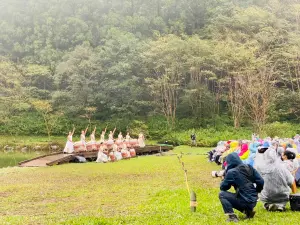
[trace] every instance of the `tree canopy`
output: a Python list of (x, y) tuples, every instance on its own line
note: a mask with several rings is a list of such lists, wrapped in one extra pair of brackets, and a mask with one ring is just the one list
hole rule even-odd
[[(95, 109), (91, 115), (93, 120), (103, 124), (114, 121), (114, 125), (124, 123), (122, 129), (127, 129), (132, 120), (146, 121), (153, 117), (165, 117), (169, 128), (176, 129), (180, 128), (180, 120), (190, 119), (189, 128), (216, 126), (218, 120), (225, 126), (250, 126), (259, 132), (266, 123), (277, 121), (299, 122), (300, 110), (299, 98), (300, 94), (300, 2), (296, 0), (96, 0), (2, 0), (0, 6), (0, 133), (24, 133), (26, 129), (30, 132), (50, 135), (50, 132), (61, 135), (63, 127), (71, 126), (76, 118), (81, 121), (85, 120), (83, 116), (90, 108)], [(48, 124), (31, 126), (27, 122), (36, 117), (38, 121), (54, 121), (58, 125), (54, 127)]]

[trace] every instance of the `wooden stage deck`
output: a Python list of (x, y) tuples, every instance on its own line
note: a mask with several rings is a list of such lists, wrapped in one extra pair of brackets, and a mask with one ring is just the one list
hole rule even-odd
[[(54, 153), (37, 157), (32, 159), (20, 162), (19, 165), (21, 167), (43, 167), (61, 164), (70, 162), (71, 161), (77, 156), (81, 156), (85, 158), (92, 159), (92, 160), (96, 158), (97, 158), (98, 153), (98, 149), (93, 151), (92, 151), (75, 152), (71, 154), (65, 154), (61, 152)], [(167, 145), (149, 145), (142, 148), (137, 148), (136, 151), (137, 156), (138, 155), (153, 154), (160, 152), (164, 152), (173, 149), (173, 146)]]

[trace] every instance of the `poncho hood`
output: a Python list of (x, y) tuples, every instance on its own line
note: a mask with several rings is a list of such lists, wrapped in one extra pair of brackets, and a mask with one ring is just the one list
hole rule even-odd
[(240, 165), (243, 164), (243, 163), (237, 153), (232, 153), (228, 155), (226, 159), (227, 165), (227, 171), (231, 169), (235, 168)]
[(256, 153), (258, 149), (258, 146), (261, 144), (257, 142), (253, 142), (255, 143), (251, 143), (249, 147), (249, 148), (251, 152), (252, 153)]

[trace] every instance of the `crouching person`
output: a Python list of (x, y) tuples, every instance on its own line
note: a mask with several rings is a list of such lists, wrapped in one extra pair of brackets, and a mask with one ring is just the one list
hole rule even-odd
[(294, 182), (294, 178), (290, 172), (285, 166), (278, 158), (276, 151), (272, 149), (269, 149), (264, 152), (262, 156), (258, 158), (259, 159), (254, 162), (258, 172), (260, 173), (264, 180), (264, 187), (260, 195), (260, 199), (264, 204), (264, 208), (269, 211), (281, 211), (279, 212), (285, 211), (285, 207), (289, 200), (290, 188)]
[[(219, 198), (221, 202), (224, 211), (228, 216), (228, 222), (238, 222), (238, 219), (233, 210), (234, 209), (246, 214), (246, 218), (250, 219), (254, 217), (255, 213), (254, 208), (256, 205), (258, 198), (258, 193), (263, 189), (264, 181), (257, 171), (251, 166), (243, 163), (237, 153), (232, 153), (226, 157), (227, 166), (224, 179), (220, 186), (220, 191)], [(232, 193), (227, 191), (233, 186), (236, 192), (237, 193)]]

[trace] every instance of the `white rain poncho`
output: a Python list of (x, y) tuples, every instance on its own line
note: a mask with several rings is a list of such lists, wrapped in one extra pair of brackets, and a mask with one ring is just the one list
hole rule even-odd
[(270, 148), (263, 153), (261, 157), (256, 158), (255, 165), (256, 168), (264, 180), (264, 187), (260, 195), (260, 198), (262, 202), (273, 204), (284, 204), (289, 201), (290, 188), (294, 180), (293, 176), (291, 174), (284, 166), (280, 159), (278, 159), (276, 151), (274, 149)]

